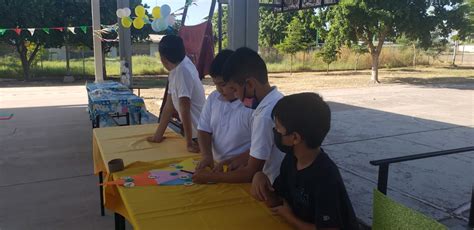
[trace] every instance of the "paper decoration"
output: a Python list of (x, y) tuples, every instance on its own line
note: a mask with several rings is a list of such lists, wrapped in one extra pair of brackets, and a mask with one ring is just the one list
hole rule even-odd
[(0, 36), (4, 35), (7, 30), (8, 29), (0, 29)]
[(50, 29), (48, 28), (44, 28), (42, 29), (46, 34), (50, 34)]
[(28, 30), (31, 36), (33, 36), (35, 31), (35, 29), (33, 28), (29, 28), (26, 30)]
[(67, 27), (67, 28), (71, 33), (76, 34), (75, 29), (75, 27)]
[(61, 32), (65, 31), (64, 30), (64, 28), (62, 27), (55, 27), (52, 29), (57, 30)]
[(87, 26), (80, 26), (81, 30), (85, 33), (87, 33)]
[(15, 28), (14, 31), (18, 34), (16, 35), (20, 35), (22, 30), (19, 28)]

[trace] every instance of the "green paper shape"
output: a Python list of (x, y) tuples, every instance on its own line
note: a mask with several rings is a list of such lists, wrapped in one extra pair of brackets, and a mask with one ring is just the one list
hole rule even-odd
[(373, 219), (372, 228), (373, 230), (398, 229), (421, 229), (440, 230), (444, 230), (448, 228), (435, 220), (424, 215), (392, 200), (386, 196), (376, 189), (374, 189), (373, 204)]
[(6, 33), (6, 29), (0, 29), (0, 36), (4, 35)]
[(87, 33), (87, 26), (80, 26), (80, 29), (85, 33)]
[(48, 28), (44, 28), (42, 29), (46, 34), (50, 34), (50, 29)]

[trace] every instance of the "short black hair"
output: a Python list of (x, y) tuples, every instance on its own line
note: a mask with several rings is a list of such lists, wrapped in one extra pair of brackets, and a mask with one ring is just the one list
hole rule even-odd
[(296, 131), (302, 138), (308, 147), (313, 149), (321, 146), (321, 145), (330, 129), (331, 113), (330, 109), (328, 105), (321, 96), (315, 93), (300, 93), (298, 94), (286, 96), (279, 100), (272, 110), (272, 117), (277, 119), (286, 130), (288, 135), (289, 134)]
[(159, 54), (164, 57), (169, 61), (174, 64), (177, 64), (181, 62), (184, 58), (186, 54), (186, 53), (183, 41), (181, 37), (174, 35), (167, 35), (163, 37), (159, 43)]
[(255, 78), (260, 83), (264, 84), (268, 83), (268, 74), (266, 65), (263, 59), (259, 55), (259, 54), (251, 49), (246, 47), (238, 48), (234, 53), (229, 59), (224, 66), (223, 75), (223, 80), (226, 82), (233, 81), (241, 85), (243, 85), (247, 79), (251, 78)]
[(214, 59), (211, 64), (209, 73), (212, 78), (221, 77), (223, 77), (223, 72), (224, 66), (226, 62), (234, 53), (234, 51), (228, 49), (224, 49), (218, 53)]

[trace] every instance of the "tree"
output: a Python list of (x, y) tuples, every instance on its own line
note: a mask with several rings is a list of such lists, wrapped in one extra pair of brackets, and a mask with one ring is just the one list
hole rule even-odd
[(357, 72), (358, 65), (361, 54), (362, 55), (369, 52), (368, 51), (367, 46), (363, 44), (362, 45), (358, 44), (354, 44), (351, 46), (351, 50), (355, 53), (356, 53), (356, 60), (354, 68), (354, 71)]
[(295, 13), (291, 12), (275, 13), (272, 9), (264, 8), (260, 8), (259, 33), (259, 45), (262, 47), (272, 47), (278, 44), (282, 43), (285, 38), (285, 33), (281, 33), (286, 30)]
[(303, 64), (305, 63), (306, 55), (310, 48), (315, 47), (317, 42), (317, 31), (314, 22), (315, 13), (314, 9), (306, 9), (304, 10), (298, 11), (298, 14), (294, 16), (297, 17), (303, 27), (303, 31), (306, 31), (303, 35), (302, 41), (302, 45), (304, 46), (303, 60)]
[(283, 42), (277, 45), (276, 48), (282, 52), (290, 54), (290, 72), (292, 72), (293, 56), (298, 52), (304, 50), (305, 47), (303, 39), (304, 37), (304, 32), (305, 34), (304, 28), (297, 18), (296, 17), (291, 20), (291, 22), (287, 29), (286, 36)]
[[(0, 16), (0, 24), (2, 28), (45, 28), (92, 25), (90, 1), (64, 0), (65, 1), (49, 0), (36, 0), (26, 1), (0, 0)], [(0, 41), (15, 47), (19, 55), (23, 71), (23, 78), (26, 80), (30, 78), (30, 69), (38, 53), (41, 48), (58, 48), (64, 46), (67, 37), (68, 44), (75, 45), (84, 45), (92, 49), (92, 31), (88, 28), (87, 35), (77, 30), (75, 35), (70, 34), (67, 29), (62, 31), (56, 30), (51, 30), (48, 32), (39, 30), (35, 31), (32, 37), (27, 30), (22, 30), (19, 36), (15, 31), (9, 30), (0, 37)], [(117, 23), (116, 10), (116, 0), (101, 1), (101, 23), (108, 25)], [(150, 30), (132, 30), (132, 38), (139, 40), (147, 38)], [(116, 46), (117, 43), (108, 43), (103, 43), (104, 52), (108, 52), (112, 46)], [(142, 2), (141, 0), (131, 0), (131, 9)]]
[(323, 13), (319, 15), (326, 23), (327, 34), (325, 38), (325, 42), (334, 44), (337, 48), (347, 45), (351, 45), (363, 41), (367, 46), (372, 58), (372, 62), (371, 81), (379, 83), (378, 75), (379, 57), (385, 40), (393, 40), (403, 34), (412, 40), (419, 40), (422, 48), (430, 47), (431, 39), (431, 32), (438, 28), (442, 31), (442, 36), (448, 36), (451, 31), (456, 30), (466, 30), (462, 27), (467, 27), (467, 8), (462, 4), (463, 0), (434, 1), (437, 4), (429, 5), (430, 1), (418, 1), (414, 0), (404, 1), (385, 1), (363, 0), (341, 0), (339, 4), (329, 8)]
[(329, 67), (331, 63), (337, 60), (338, 50), (336, 46), (332, 43), (327, 43), (326, 45), (325, 43), (321, 50), (317, 53), (317, 56), (321, 57), (324, 63), (325, 62), (327, 65), (327, 75), (329, 72)]
[[(228, 7), (226, 6), (222, 6), (222, 46), (223, 48), (228, 47), (228, 36), (227, 32), (228, 18)], [(216, 39), (213, 40), (216, 42), (217, 45), (218, 39), (218, 14), (216, 13), (215, 12), (212, 19), (213, 33)]]
[(413, 57), (412, 61), (413, 65), (413, 68), (417, 68), (416, 67), (417, 46), (419, 46), (419, 40), (411, 40), (405, 36), (403, 33), (403, 35), (397, 38), (396, 43), (399, 44), (404, 45), (402, 46), (407, 47), (411, 46), (413, 49)]

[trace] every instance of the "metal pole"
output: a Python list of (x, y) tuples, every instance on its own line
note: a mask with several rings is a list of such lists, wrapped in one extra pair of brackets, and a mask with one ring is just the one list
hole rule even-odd
[[(121, 78), (123, 78), (122, 83), (130, 88), (131, 88), (133, 84), (132, 63), (132, 51), (131, 34), (131, 30), (123, 27), (119, 17), (117, 19), (119, 26), (119, 44), (120, 60), (120, 64)], [(127, 8), (131, 5), (129, 0), (117, 0), (117, 9), (122, 8)]]
[[(104, 79), (103, 74), (103, 59), (102, 46), (100, 38), (96, 36), (93, 36), (94, 59), (95, 63), (95, 81), (98, 82), (103, 82)], [(101, 30), (100, 29), (100, 0), (91, 0), (93, 31)]]
[(389, 164), (383, 164), (379, 166), (378, 179), (378, 185), (377, 187), (379, 191), (386, 195), (387, 193), (388, 174), (389, 170)]
[(472, 188), (471, 202), (470, 209), (469, 221), (469, 225), (470, 227), (474, 227), (474, 185)]
[(188, 9), (188, 5), (186, 5), (187, 0), (186, 2), (185, 0), (185, 6), (183, 11), (182, 20), (182, 26), (185, 26), (185, 22), (187, 14)]
[(219, 0), (218, 7), (218, 51), (220, 52), (222, 49), (222, 19), (223, 13), (222, 4)]

